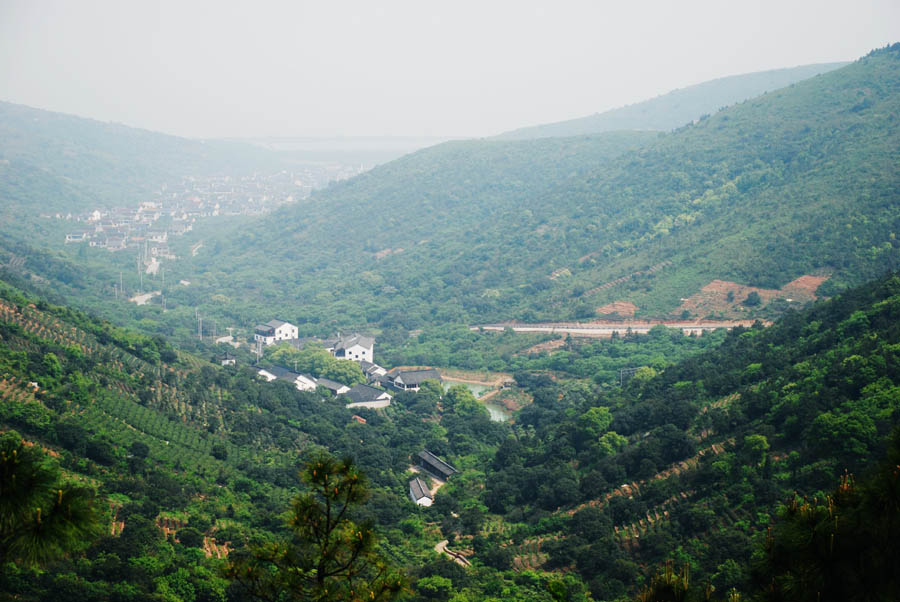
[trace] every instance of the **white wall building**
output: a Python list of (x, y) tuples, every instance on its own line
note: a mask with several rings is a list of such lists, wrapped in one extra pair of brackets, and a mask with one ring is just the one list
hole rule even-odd
[(298, 338), (298, 327), (286, 322), (276, 319), (263, 324), (257, 325), (255, 328), (254, 340), (259, 341), (266, 345), (271, 345), (279, 341)]
[(354, 334), (349, 336), (341, 336), (324, 342), (326, 349), (336, 357), (342, 359), (360, 362), (373, 362), (375, 338)]
[(410, 497), (417, 505), (424, 506), (430, 506), (434, 502), (426, 483), (421, 478), (417, 477), (409, 482), (410, 493)]

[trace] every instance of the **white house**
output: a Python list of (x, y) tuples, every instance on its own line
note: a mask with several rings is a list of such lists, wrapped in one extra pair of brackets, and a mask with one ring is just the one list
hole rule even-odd
[(367, 380), (368, 384), (380, 383), (387, 373), (387, 370), (378, 365), (368, 361), (361, 361), (360, 365)]
[(254, 339), (261, 342), (266, 345), (271, 345), (279, 341), (291, 339), (296, 339), (298, 336), (298, 327), (286, 322), (275, 319), (255, 327), (255, 332)]
[(65, 243), (75, 242), (82, 242), (86, 240), (90, 239), (90, 231), (79, 231), (77, 232), (70, 233), (66, 235)]
[(268, 368), (262, 368), (258, 369), (257, 374), (266, 379), (267, 383), (276, 380), (281, 380), (292, 383), (299, 391), (306, 391), (315, 390), (318, 380), (311, 376), (296, 373), (284, 368), (277, 366), (273, 366)]
[(316, 381), (316, 385), (326, 388), (335, 395), (341, 395), (348, 392), (351, 389), (348, 386), (326, 378), (318, 378)]
[(438, 370), (430, 368), (424, 369), (404, 370), (395, 369), (389, 372), (382, 378), (382, 382), (387, 386), (402, 391), (418, 391), (422, 383), (426, 380), (435, 380), (442, 383), (441, 375)]
[(426, 483), (420, 478), (416, 477), (409, 482), (410, 493), (410, 497), (417, 505), (424, 506), (431, 506), (433, 502), (433, 498), (431, 495)]
[(317, 379), (309, 375), (299, 374), (295, 380), (295, 385), (298, 390), (303, 391), (314, 391), (317, 386)]
[(361, 362), (365, 361), (373, 363), (375, 338), (355, 334), (348, 336), (338, 336), (337, 338), (324, 341), (325, 348), (337, 358)]

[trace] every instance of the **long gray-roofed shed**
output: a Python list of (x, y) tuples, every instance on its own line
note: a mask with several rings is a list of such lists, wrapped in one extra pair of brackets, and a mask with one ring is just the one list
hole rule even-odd
[(459, 471), (427, 450), (422, 450), (418, 455), (420, 466), (433, 475), (443, 480), (446, 480)]

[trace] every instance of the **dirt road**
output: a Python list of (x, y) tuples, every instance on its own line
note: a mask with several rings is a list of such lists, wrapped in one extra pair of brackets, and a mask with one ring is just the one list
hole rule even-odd
[(722, 328), (730, 329), (739, 326), (749, 327), (753, 324), (753, 320), (737, 320), (731, 321), (725, 320), (675, 321), (653, 320), (628, 320), (622, 321), (579, 323), (575, 322), (543, 323), (526, 324), (513, 322), (480, 325), (470, 327), (470, 330), (479, 330), (502, 331), (509, 328), (516, 332), (528, 332), (570, 335), (581, 337), (610, 338), (615, 332), (622, 336), (630, 330), (632, 333), (647, 334), (653, 327), (661, 325), (671, 328), (680, 330), (686, 335), (697, 334)]

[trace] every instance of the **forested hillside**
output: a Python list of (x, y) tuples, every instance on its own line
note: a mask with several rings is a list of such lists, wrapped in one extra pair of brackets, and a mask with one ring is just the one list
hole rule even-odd
[[(387, 410), (349, 409), (324, 391), (299, 392), (289, 383), (261, 381), (249, 367), (223, 367), (172, 348), (163, 339), (146, 337), (23, 292), (0, 281), (0, 449), (0, 520), (0, 592), (22, 599), (221, 600), (233, 595), (225, 567), (237, 549), (237, 558), (285, 538), (288, 530), (281, 517), (297, 493), (316, 494), (298, 478), (298, 470), (328, 452), (351, 459), (365, 486), (353, 499), (352, 520), (377, 526), (377, 545), (369, 551), (409, 575), (454, 565), (432, 551), (440, 537), (425, 523), (432, 521), (407, 498), (410, 460), (425, 447), (464, 465), (497, 446), (507, 427), (489, 420), (487, 412), (464, 388), (453, 392), (439, 413), (440, 386), (428, 387), (420, 394), (399, 395)], [(15, 509), (12, 499), (44, 504), (44, 518), (61, 527), (55, 492), (45, 495), (48, 486), (78, 493), (84, 519), (63, 546), (47, 547), (51, 532), (22, 540), (21, 526), (40, 525), (41, 511)], [(512, 576), (485, 569), (509, 587), (513, 600), (551, 600), (544, 587), (552, 575), (517, 585)], [(487, 579), (472, 577), (474, 591), (480, 591)]]
[(251, 173), (263, 166), (271, 169), (283, 165), (282, 159), (275, 153), (247, 144), (232, 142), (190, 140), (111, 123), (106, 123), (0, 101), (0, 196), (4, 200), (2, 210), (20, 218), (38, 205), (43, 212), (81, 212), (100, 207), (120, 206), (145, 200), (163, 185), (175, 182), (186, 176)]
[(286, 207), (260, 222), (222, 236), (209, 254), (200, 254), (189, 268), (198, 285), (191, 295), (224, 294), (256, 315), (271, 307), (303, 323), (374, 324), (416, 328), (437, 322), (591, 317), (598, 306), (613, 300), (632, 301), (645, 316), (665, 314), (717, 277), (774, 289), (809, 272), (830, 275), (825, 294), (876, 276), (897, 265), (900, 216), (897, 206), (900, 91), (900, 47), (894, 45), (845, 67), (740, 104), (670, 134), (651, 134), (637, 150), (626, 150), (637, 141), (631, 133), (513, 142), (494, 141), (450, 143), (416, 153), (316, 195), (302, 206)]
[[(218, 236), (211, 253), (201, 253), (184, 268), (200, 286), (189, 292), (193, 296), (217, 289), (223, 278), (241, 283), (240, 291), (221, 292), (236, 302), (222, 311), (258, 312), (274, 307), (302, 323), (324, 321), (327, 314), (345, 324), (398, 323), (401, 314), (411, 318), (407, 326), (419, 325), (430, 311), (429, 324), (464, 321), (466, 314), (458, 304), (446, 304), (447, 295), (463, 295), (472, 302), (489, 305), (497, 302), (496, 291), (487, 291), (474, 280), (489, 279), (500, 287), (508, 284), (501, 264), (515, 263), (531, 254), (528, 248), (503, 247), (495, 237), (500, 231), (512, 243), (519, 244), (530, 233), (520, 231), (522, 219), (529, 220), (531, 195), (546, 191), (655, 138), (658, 134), (646, 132), (618, 132), (580, 138), (508, 142), (494, 141), (449, 142), (404, 157), (344, 183), (333, 184), (326, 193), (260, 221)], [(479, 257), (478, 270), (470, 272), (472, 252)], [(532, 278), (543, 283), (544, 274)]]
[(509, 140), (586, 135), (607, 131), (630, 130), (645, 130), (668, 131), (682, 126), (694, 120), (716, 112), (723, 108), (841, 67), (847, 63), (827, 63), (738, 75), (717, 79), (675, 90), (655, 98), (590, 116), (553, 123), (521, 128), (500, 134), (496, 138)]
[[(881, 575), (884, 566), (895, 566), (887, 547), (878, 550), (872, 543), (897, 535), (898, 494), (895, 467), (887, 465), (887, 480), (865, 485), (871, 521), (887, 531), (830, 524), (829, 511), (851, 520), (862, 491), (853, 482), (866, 480), (886, 453), (900, 413), (900, 278), (892, 275), (803, 312), (792, 312), (772, 327), (732, 331), (720, 347), (695, 356), (657, 374), (643, 369), (624, 388), (600, 396), (579, 385), (561, 385), (539, 374), (522, 372), (515, 377), (534, 395), (534, 403), (518, 414), (515, 436), (502, 443), (485, 475), (485, 489), (476, 497), (511, 524), (539, 525), (521, 544), (504, 551), (505, 535), (476, 535), (473, 546), (499, 565), (527, 566), (579, 572), (597, 599), (615, 599), (631, 589), (647, 568), (673, 561), (678, 574), (685, 563), (698, 600), (709, 583), (721, 600), (731, 588), (766, 599), (886, 599), (897, 589), (896, 579)], [(778, 511), (788, 524), (776, 523), (775, 539), (765, 539)], [(836, 533), (831, 556), (822, 556), (829, 533)]]
[[(413, 601), (458, 596), (465, 600), (611, 600), (674, 586), (699, 597), (712, 586), (720, 600), (732, 589), (764, 599), (794, 600), (797, 591), (823, 591), (823, 601), (896, 591), (892, 560), (883, 555), (896, 532), (897, 484), (888, 471), (869, 475), (888, 450), (888, 441), (900, 415), (900, 277), (892, 275), (800, 312), (791, 312), (770, 328), (737, 329), (675, 365), (644, 365), (624, 386), (599, 388), (569, 372), (522, 369), (514, 379), (533, 401), (518, 413), (513, 426), (493, 422), (467, 389), (428, 384), (418, 393), (400, 393), (385, 410), (356, 409), (364, 423), (324, 391), (301, 393), (288, 383), (264, 383), (246, 368), (221, 367), (168, 345), (26, 294), (5, 283), (0, 288), (0, 423), (3, 429), (0, 485), (6, 488), (12, 450), (39, 468), (40, 479), (83, 502), (82, 536), (59, 549), (26, 556), (13, 531), (0, 530), (0, 553), (22, 562), (5, 564), (0, 572), (0, 590), (28, 600), (49, 598), (214, 600), (242, 598), (259, 561), (284, 569), (269, 586), (294, 582), (289, 563), (301, 561), (314, 548), (297, 548), (298, 556), (267, 556), (288, 533), (279, 516), (298, 493), (313, 506), (294, 506), (293, 512), (317, 512), (316, 466), (360, 481), (369, 494), (353, 498), (352, 524), (373, 524), (364, 552), (390, 567), (396, 585)], [(460, 470), (437, 493), (432, 507), (419, 509), (406, 498), (410, 461), (421, 448), (435, 451)], [(604, 353), (639, 358), (644, 345), (660, 345), (658, 334), (608, 341)], [(819, 559), (804, 532), (820, 540), (834, 533), (833, 556)], [(432, 549), (445, 538), (466, 567)], [(303, 546), (309, 524), (295, 521), (296, 545)], [(319, 454), (326, 450), (353, 463), (349, 470)], [(678, 569), (647, 581), (668, 560)], [(305, 483), (296, 473), (307, 460)], [(579, 363), (564, 355), (562, 367)]]

